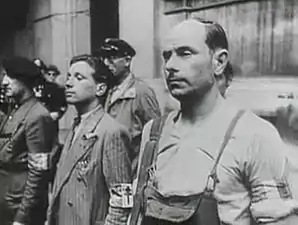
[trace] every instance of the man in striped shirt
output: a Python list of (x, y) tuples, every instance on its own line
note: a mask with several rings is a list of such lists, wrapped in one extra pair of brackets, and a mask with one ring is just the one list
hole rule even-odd
[(127, 130), (121, 125), (104, 112), (103, 104), (109, 85), (108, 78), (110, 71), (103, 63), (96, 58), (90, 55), (81, 55), (75, 57), (71, 60), (66, 82), (65, 86), (67, 102), (75, 106), (77, 112), (77, 116), (74, 121), (73, 128), (70, 132), (67, 138), (58, 163), (56, 175), (53, 186), (53, 191), (48, 213), (48, 223), (51, 225), (94, 225), (98, 223), (108, 225), (112, 224), (125, 225), (132, 205), (131, 176), (131, 163), (128, 154), (130, 146), (130, 137)]

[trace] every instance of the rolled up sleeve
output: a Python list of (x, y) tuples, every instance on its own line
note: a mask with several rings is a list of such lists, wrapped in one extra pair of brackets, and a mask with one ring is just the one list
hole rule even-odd
[(141, 119), (141, 121), (143, 124), (144, 125), (151, 120), (157, 118), (161, 116), (161, 112), (160, 108), (155, 92), (150, 88), (149, 87), (146, 91), (144, 90), (142, 94), (143, 95), (138, 96), (139, 108), (138, 106), (139, 111), (138, 112)]
[(127, 223), (128, 216), (131, 210), (133, 204), (132, 191), (131, 163), (128, 154), (130, 146), (130, 138), (128, 132), (123, 128), (117, 130), (113, 133), (108, 136), (105, 141), (105, 145), (103, 157), (103, 169), (106, 182), (110, 193), (109, 206), (108, 214), (105, 220), (105, 225), (123, 225)]
[[(253, 218), (259, 223), (273, 223), (278, 224), (278, 221), (285, 220), (296, 210), (298, 206), (297, 201), (293, 199), (288, 182), (289, 168), (287, 158), (283, 151), (284, 151), (285, 147), (278, 134), (273, 127), (260, 135), (255, 135), (253, 143), (250, 147), (248, 159), (250, 159), (247, 164), (246, 170), (246, 174), (248, 174), (249, 180), (249, 185), (251, 196), (251, 204), (250, 208)], [(298, 223), (298, 216), (297, 218), (297, 225)]]

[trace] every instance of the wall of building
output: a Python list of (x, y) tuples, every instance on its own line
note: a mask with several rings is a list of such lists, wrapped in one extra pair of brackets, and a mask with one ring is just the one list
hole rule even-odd
[(119, 36), (129, 42), (136, 50), (137, 54), (134, 60), (133, 65), (133, 69), (136, 75), (140, 77), (149, 78), (154, 77), (154, 66), (153, 62), (154, 52), (154, 12), (154, 1), (142, 0), (123, 0), (119, 2)]
[[(163, 37), (168, 33), (171, 27), (189, 17), (198, 17), (219, 22), (226, 31), (230, 45), (230, 57), (235, 73), (235, 78), (230, 88), (228, 89), (227, 98), (238, 105), (252, 109), (260, 114), (267, 115), (274, 115), (277, 108), (281, 106), (286, 106), (292, 101), (291, 97), (298, 98), (298, 91), (295, 84), (298, 80), (297, 74), (298, 58), (298, 35), (297, 15), (298, 5), (297, 1), (292, 0), (268, 1), (239, 1), (239, 3), (225, 5), (223, 4), (217, 7), (204, 7), (217, 2), (223, 2), (220, 0), (188, 0), (188, 5), (197, 9), (190, 12), (182, 12), (164, 15), (164, 13), (175, 9), (181, 8), (183, 1), (163, 0), (160, 4), (160, 13), (158, 35), (158, 41), (162, 41)], [(159, 67), (162, 75), (162, 63)]]
[[(28, 20), (26, 28), (15, 32), (14, 39), (14, 53), (20, 55), (26, 56), (30, 58), (38, 57), (45, 61), (46, 64), (55, 64), (62, 70), (62, 74), (65, 74), (69, 60), (73, 55), (90, 52), (90, 25), (89, 4), (89, 0), (31, 0), (30, 4), (30, 8), (28, 16)], [(63, 83), (63, 76), (59, 80)]]
[[(21, 55), (32, 59), (39, 56), (46, 64), (56, 64), (61, 71), (61, 76), (58, 77), (58, 82), (63, 85), (65, 80), (65, 75), (67, 71), (69, 61), (73, 55), (86, 53), (90, 53), (90, 25), (89, 0), (31, 0), (30, 5), (27, 24), (25, 28), (20, 30), (17, 30), (8, 35), (7, 39), (11, 38), (11, 48), (6, 47), (6, 52), (9, 54)], [(74, 108), (70, 107), (65, 115), (60, 121), (60, 127), (62, 131), (70, 129), (74, 112)]]
[(119, 36), (129, 42), (136, 50), (137, 54), (133, 61), (132, 69), (136, 76), (140, 77), (146, 80), (155, 90), (162, 110), (166, 110), (166, 108), (174, 108), (178, 105), (174, 100), (170, 98), (167, 92), (163, 78), (162, 64), (160, 47), (161, 33), (160, 31), (164, 29), (163, 25), (167, 23), (162, 21), (166, 19), (163, 15), (164, 7), (164, 1), (154, 0), (155, 1), (141, 0), (123, 0), (119, 2)]

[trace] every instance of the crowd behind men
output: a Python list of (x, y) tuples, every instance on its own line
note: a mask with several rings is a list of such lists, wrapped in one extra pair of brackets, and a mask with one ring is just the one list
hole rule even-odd
[[(284, 144), (274, 126), (250, 112), (225, 101), (225, 93), (232, 79), (233, 72), (229, 59), (229, 46), (225, 31), (218, 23), (193, 18), (184, 21), (174, 27), (164, 40), (163, 53), (166, 85), (170, 93), (180, 104), (179, 110), (162, 115), (154, 90), (131, 71), (131, 62), (137, 53), (129, 43), (120, 39), (108, 38), (94, 55), (86, 54), (75, 56), (70, 60), (64, 88), (55, 85), (55, 77), (60, 74), (58, 68), (52, 65), (48, 66), (40, 59), (31, 60), (18, 56), (5, 59), (2, 64), (4, 77), (2, 84), (7, 104), (2, 108), (0, 131), (0, 223), (6, 225), (39, 225), (45, 222), (50, 225), (122, 225), (126, 224), (135, 225), (205, 225), (230, 224), (234, 225), (267, 224), (298, 224), (297, 210), (298, 202), (293, 198), (288, 181), (288, 160), (283, 151)], [(66, 111), (67, 104), (75, 106), (76, 114), (72, 127), (62, 147), (58, 141), (58, 121)]]

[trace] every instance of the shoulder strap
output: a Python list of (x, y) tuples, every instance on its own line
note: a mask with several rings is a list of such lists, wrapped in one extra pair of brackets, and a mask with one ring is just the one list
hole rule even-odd
[(217, 168), (220, 160), (225, 148), (231, 137), (232, 133), (234, 130), (239, 120), (242, 116), (244, 114), (245, 110), (242, 109), (238, 111), (236, 115), (232, 120), (225, 134), (224, 139), (220, 147), (219, 152), (213, 166), (209, 176), (208, 179), (206, 187), (207, 191), (213, 191), (215, 187), (215, 185), (218, 181), (217, 172)]
[(134, 198), (134, 204), (131, 212), (130, 225), (136, 225), (138, 221), (140, 213), (142, 209), (143, 201), (143, 191), (149, 177), (148, 170), (152, 164), (154, 159), (154, 157), (162, 130), (164, 126), (165, 121), (167, 118), (167, 116), (163, 116), (153, 120), (153, 121), (150, 132), (150, 138), (148, 142), (146, 143), (140, 163), (140, 169), (138, 175), (138, 179), (135, 197)]

